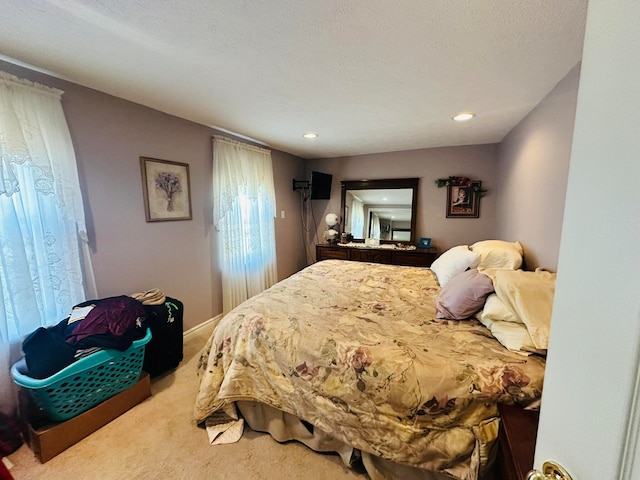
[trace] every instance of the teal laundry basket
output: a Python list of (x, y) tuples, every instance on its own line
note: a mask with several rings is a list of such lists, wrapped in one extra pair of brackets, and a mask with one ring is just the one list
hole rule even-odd
[(59, 422), (67, 420), (87, 410), (134, 385), (141, 376), (146, 344), (150, 341), (152, 334), (149, 328), (142, 339), (135, 340), (127, 350), (123, 351), (112, 349), (100, 350), (78, 360), (51, 376), (44, 379), (36, 379), (28, 376), (24, 358), (11, 367), (12, 377), (15, 383), (27, 390), (38, 408), (46, 417), (53, 421)]

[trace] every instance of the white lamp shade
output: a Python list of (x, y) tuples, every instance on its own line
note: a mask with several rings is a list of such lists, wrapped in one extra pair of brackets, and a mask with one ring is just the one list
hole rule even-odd
[(328, 226), (333, 226), (337, 224), (338, 224), (339, 220), (338, 216), (334, 213), (330, 213), (326, 215), (325, 220)]

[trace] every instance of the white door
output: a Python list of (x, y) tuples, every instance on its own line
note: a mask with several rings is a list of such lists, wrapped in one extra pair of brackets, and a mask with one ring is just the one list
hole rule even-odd
[(590, 0), (589, 4), (558, 270), (558, 275), (549, 353), (534, 466), (539, 469), (544, 461), (553, 460), (563, 465), (575, 480), (640, 479), (640, 447), (637, 440), (639, 427), (638, 366), (640, 333), (640, 0)]

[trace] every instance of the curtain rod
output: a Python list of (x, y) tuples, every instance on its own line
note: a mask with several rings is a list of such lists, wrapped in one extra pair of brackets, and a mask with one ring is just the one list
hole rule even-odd
[(41, 93), (45, 93), (60, 98), (65, 91), (56, 88), (43, 85), (39, 83), (17, 77), (4, 71), (0, 71), (0, 81), (9, 86), (24, 88), (34, 89)]
[(260, 147), (235, 140), (224, 136), (215, 135), (212, 137), (216, 140), (225, 142), (245, 148), (257, 151), (261, 153), (265, 153), (270, 154), (271, 150)]

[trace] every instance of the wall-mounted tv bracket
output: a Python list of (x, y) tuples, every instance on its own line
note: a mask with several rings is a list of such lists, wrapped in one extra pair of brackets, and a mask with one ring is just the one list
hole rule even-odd
[(300, 181), (298, 180), (292, 179), (292, 183), (293, 191), (300, 190), (309, 190), (310, 186), (310, 182), (304, 180)]

